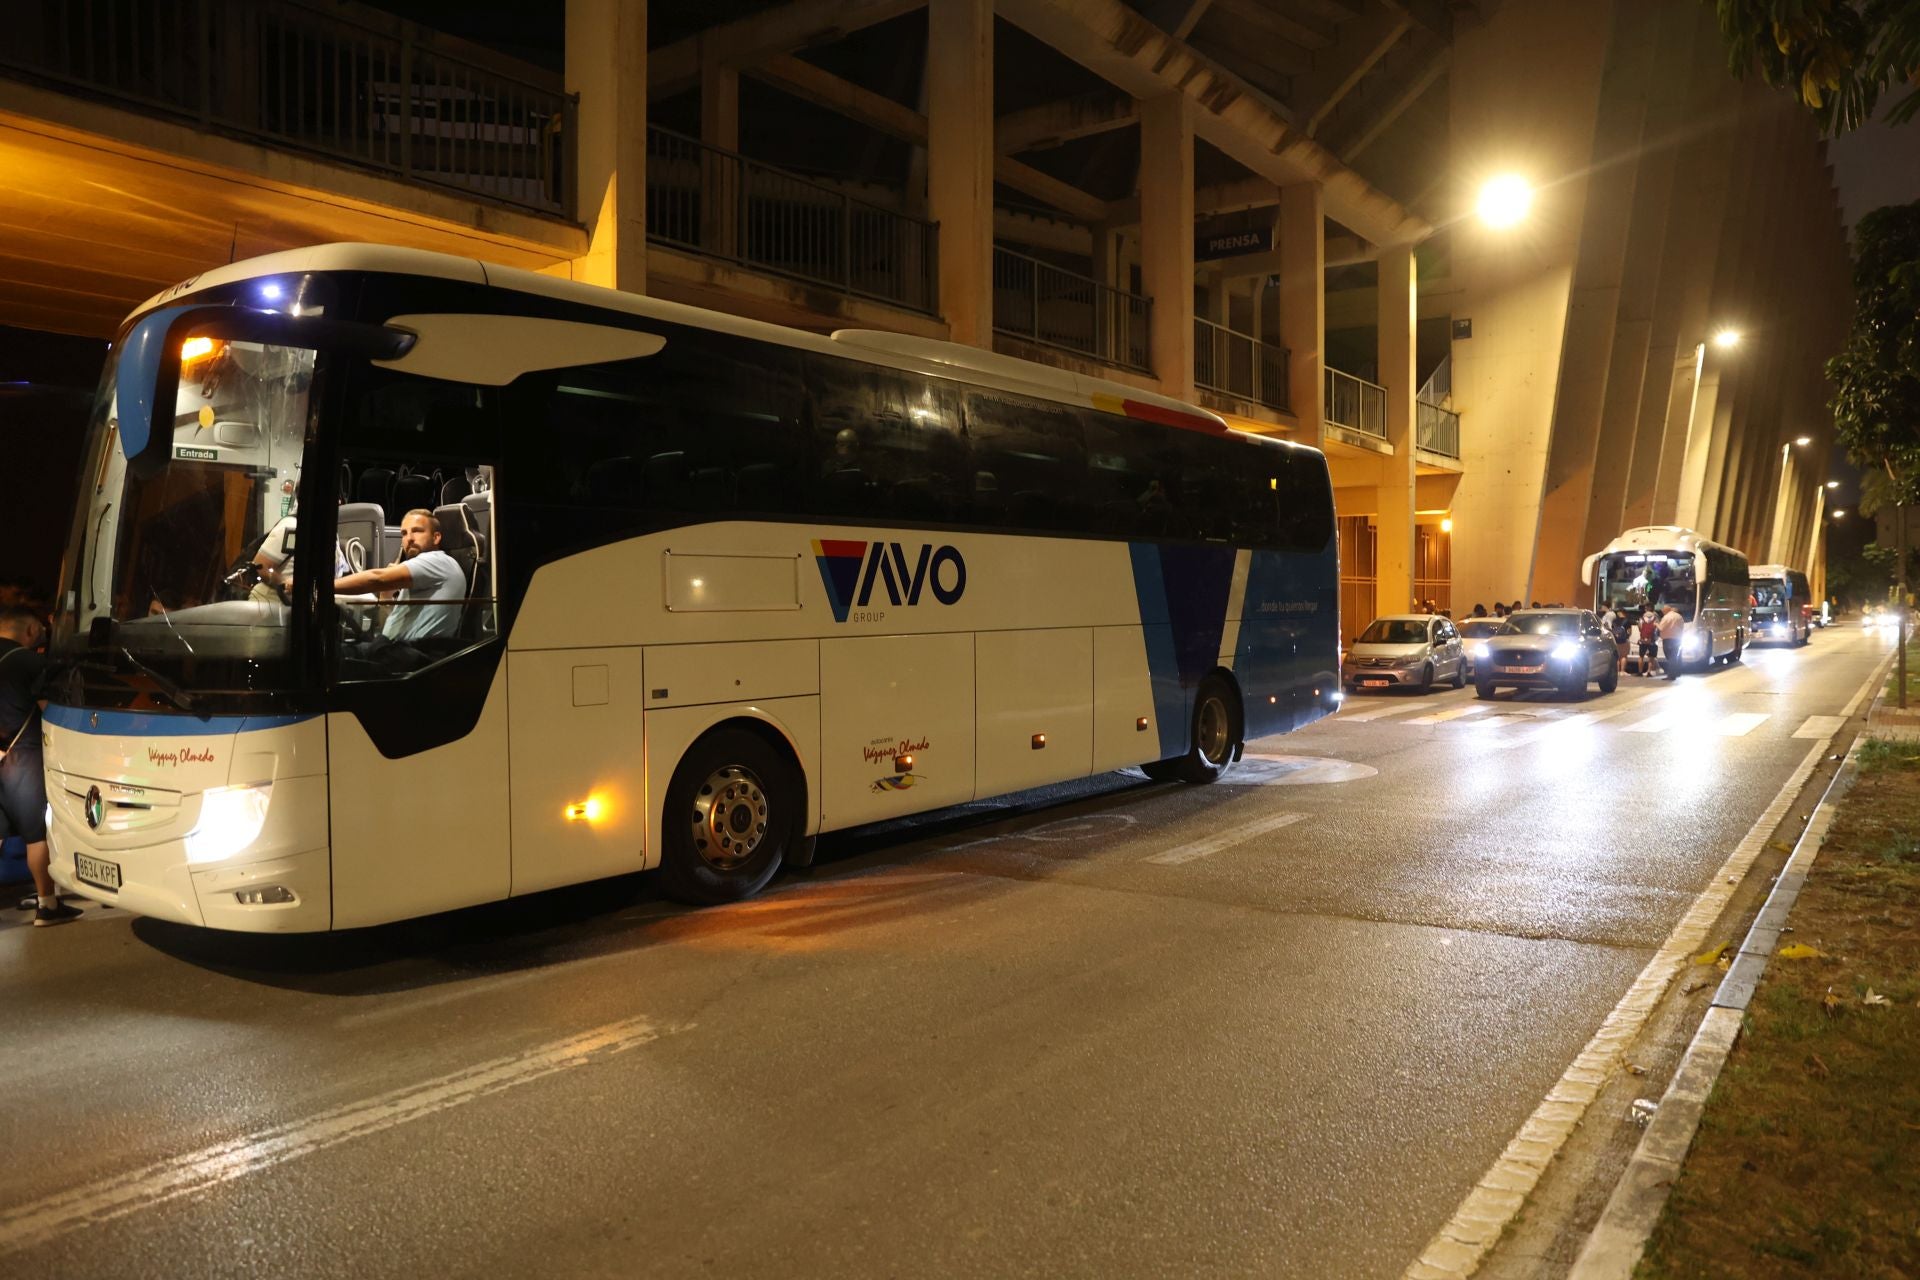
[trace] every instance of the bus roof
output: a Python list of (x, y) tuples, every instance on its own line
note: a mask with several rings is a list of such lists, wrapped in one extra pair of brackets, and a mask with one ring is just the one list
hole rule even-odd
[(760, 341), (892, 367), (1211, 434), (1238, 434), (1278, 446), (1318, 453), (1314, 448), (1278, 437), (1234, 431), (1224, 419), (1203, 407), (1108, 379), (1093, 377), (953, 342), (874, 330), (844, 329), (825, 337), (808, 331), (451, 255), (375, 244), (335, 243), (275, 253), (222, 266), (170, 287), (141, 304), (128, 319), (183, 296), (211, 288), (271, 276), (320, 272), (377, 272), (462, 281), (751, 338)]
[(1593, 572), (1597, 561), (1604, 556), (1621, 551), (1661, 551), (1694, 554), (1712, 548), (1746, 559), (1744, 554), (1736, 549), (1714, 541), (1695, 530), (1677, 525), (1637, 527), (1624, 531), (1600, 551), (1585, 558), (1582, 567), (1582, 581), (1590, 586), (1594, 582)]

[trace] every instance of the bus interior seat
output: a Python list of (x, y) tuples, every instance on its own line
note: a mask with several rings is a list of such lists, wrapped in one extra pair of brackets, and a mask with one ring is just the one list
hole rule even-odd
[(452, 557), (461, 569), (466, 581), (467, 603), (461, 607), (460, 636), (472, 639), (479, 634), (483, 606), (476, 602), (488, 595), (487, 566), (482, 547), (469, 522), (467, 509), (463, 504), (455, 503), (437, 508), (434, 514), (440, 525), (441, 537), (440, 549)]
[[(630, 456), (616, 456), (597, 460), (589, 465), (586, 475), (587, 502), (595, 506), (625, 507), (634, 505), (637, 491), (637, 463)], [(471, 502), (471, 498), (462, 501)]]
[(780, 489), (778, 464), (770, 463), (753, 463), (741, 467), (736, 477), (737, 496), (741, 508), (748, 511), (776, 511), (782, 506), (777, 497)]
[(685, 504), (694, 510), (722, 510), (732, 505), (732, 477), (724, 467), (702, 467), (688, 472)]
[(1042, 528), (1049, 527), (1058, 522), (1057, 499), (1045, 491), (1037, 490), (1022, 490), (1012, 494), (1009, 512), (1010, 521), (1020, 526)]
[(397, 477), (393, 484), (391, 508), (395, 513), (403, 516), (408, 511), (419, 509), (433, 509), (436, 488), (428, 476), (417, 474), (406, 474)]
[(996, 474), (991, 471), (976, 471), (973, 484), (973, 506), (976, 519), (989, 523), (997, 522), (1005, 518), (1005, 505)]
[(467, 509), (471, 526), (482, 536), (484, 546), (489, 541), (492, 533), (490, 502), (490, 492), (484, 492), (470, 494), (460, 500), (460, 504)]
[(391, 468), (370, 467), (362, 470), (356, 481), (353, 495), (355, 502), (379, 504), (383, 509), (390, 509), (395, 473)]
[(937, 504), (931, 483), (925, 479), (910, 479), (896, 482), (892, 487), (890, 501), (892, 514), (905, 518), (922, 520), (936, 518), (945, 513), (938, 509), (942, 504)]
[(828, 475), (826, 489), (830, 510), (843, 514), (867, 514), (867, 484), (864, 472), (856, 467), (833, 471)]
[(438, 504), (443, 506), (461, 502), (471, 493), (471, 488), (465, 474), (456, 474), (444, 482), (440, 487)]
[(382, 538), (385, 522), (384, 512), (376, 503), (343, 503), (337, 510), (337, 534), (340, 547), (346, 556), (350, 570), (355, 572), (380, 566), (383, 562), (379, 559), (383, 551)]
[(672, 451), (651, 455), (644, 464), (642, 502), (649, 506), (662, 506), (672, 509), (685, 502), (688, 475), (684, 451)]

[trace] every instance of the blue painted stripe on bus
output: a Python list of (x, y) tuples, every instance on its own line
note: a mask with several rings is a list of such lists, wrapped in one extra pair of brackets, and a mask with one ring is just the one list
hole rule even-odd
[(211, 736), (283, 728), (318, 718), (317, 714), (254, 716), (214, 716), (206, 718), (185, 714), (134, 712), (49, 705), (43, 714), (46, 723), (74, 732), (105, 736)]
[(1159, 758), (1172, 758), (1186, 751), (1186, 702), (1179, 676), (1179, 662), (1158, 545), (1149, 543), (1129, 543), (1129, 549), (1135, 589), (1144, 636), (1159, 745)]
[(1175, 638), (1182, 686), (1191, 695), (1202, 679), (1218, 666), (1237, 551), (1230, 547), (1162, 546), (1160, 567)]

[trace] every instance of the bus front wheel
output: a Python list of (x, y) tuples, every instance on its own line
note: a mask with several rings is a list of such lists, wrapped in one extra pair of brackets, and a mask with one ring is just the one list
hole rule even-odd
[(1148, 777), (1160, 781), (1181, 781), (1197, 784), (1213, 782), (1225, 773), (1241, 752), (1243, 731), (1238, 698), (1230, 682), (1218, 676), (1211, 676), (1202, 683), (1195, 701), (1188, 751), (1186, 755), (1141, 766)]
[(759, 891), (774, 876), (802, 823), (802, 791), (794, 765), (760, 736), (744, 729), (722, 727), (702, 736), (682, 759), (667, 789), (661, 870), (663, 886), (671, 897), (698, 906), (742, 900)]

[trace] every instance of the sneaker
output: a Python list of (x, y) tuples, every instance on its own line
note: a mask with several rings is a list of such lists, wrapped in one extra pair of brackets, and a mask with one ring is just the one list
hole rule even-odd
[(67, 923), (79, 918), (83, 913), (80, 909), (64, 904), (58, 904), (51, 907), (37, 908), (34, 923), (35, 927), (47, 927)]

